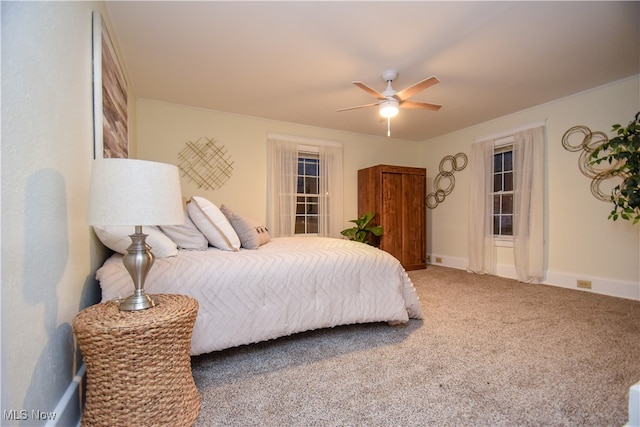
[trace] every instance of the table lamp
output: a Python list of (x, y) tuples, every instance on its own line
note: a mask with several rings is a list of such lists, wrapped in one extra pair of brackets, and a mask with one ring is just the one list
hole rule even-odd
[(146, 242), (147, 235), (142, 232), (142, 226), (173, 225), (185, 223), (178, 168), (174, 165), (140, 160), (112, 158), (93, 160), (87, 219), (88, 225), (107, 226), (132, 226), (134, 233), (130, 235), (132, 242), (123, 258), (123, 262), (134, 282), (134, 293), (120, 302), (119, 309), (129, 311), (143, 310), (157, 305), (157, 300), (144, 292), (144, 282), (154, 262), (154, 256)]

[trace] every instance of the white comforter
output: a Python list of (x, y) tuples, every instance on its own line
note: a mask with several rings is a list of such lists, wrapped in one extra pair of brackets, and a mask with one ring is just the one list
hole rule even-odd
[[(147, 278), (144, 289), (151, 294), (186, 294), (198, 300), (199, 309), (193, 333), (191, 353), (197, 355), (240, 345), (258, 342), (309, 330), (347, 324), (383, 321), (402, 324), (412, 318), (422, 318), (422, 311), (413, 285), (399, 261), (384, 251), (367, 245), (346, 240), (314, 237), (278, 237), (256, 250), (225, 251), (210, 248), (206, 251), (180, 251), (176, 257), (157, 259)], [(96, 274), (102, 289), (103, 301), (127, 296), (133, 292), (133, 283), (122, 262), (122, 256), (117, 254), (109, 258)]]

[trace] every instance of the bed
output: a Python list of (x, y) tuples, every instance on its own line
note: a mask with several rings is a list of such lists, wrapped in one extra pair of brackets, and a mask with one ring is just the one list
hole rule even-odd
[[(204, 250), (185, 250), (180, 248), (173, 254), (157, 258), (146, 280), (145, 289), (150, 294), (182, 294), (191, 296), (200, 303), (192, 338), (191, 355), (197, 355), (272, 339), (310, 330), (357, 323), (384, 322), (395, 324), (408, 322), (410, 318), (422, 319), (422, 310), (413, 284), (398, 260), (386, 252), (365, 244), (343, 239), (315, 237), (281, 237), (268, 239), (251, 250), (240, 245), (236, 250), (227, 250), (208, 245)], [(114, 253), (97, 272), (103, 301), (129, 296), (133, 289), (131, 277), (124, 267), (121, 253)]]

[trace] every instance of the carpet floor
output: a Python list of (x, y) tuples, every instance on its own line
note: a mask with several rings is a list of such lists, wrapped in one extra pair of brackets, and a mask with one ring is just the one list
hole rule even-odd
[(564, 426), (622, 426), (627, 422), (629, 387), (640, 380), (640, 302), (544, 285), (534, 285), (437, 266), (430, 266), (425, 270), (409, 272), (421, 301), (425, 319), (398, 326), (381, 323), (345, 326), (308, 332), (266, 342), (234, 348), (192, 358), (193, 375), (201, 397), (201, 411), (195, 426)]

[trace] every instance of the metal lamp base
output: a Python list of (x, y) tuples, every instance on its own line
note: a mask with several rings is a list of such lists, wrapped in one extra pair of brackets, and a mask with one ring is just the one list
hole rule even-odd
[(134, 311), (147, 309), (153, 307), (155, 307), (158, 303), (157, 299), (153, 296), (143, 292), (139, 294), (136, 293), (126, 298), (119, 303), (119, 309), (125, 311)]
[(154, 307), (159, 303), (153, 297), (145, 293), (144, 288), (144, 284), (146, 277), (154, 262), (154, 256), (146, 242), (147, 235), (142, 232), (142, 226), (135, 226), (135, 233), (130, 236), (132, 243), (127, 250), (127, 254), (123, 258), (123, 263), (130, 274), (134, 283), (134, 293), (119, 303), (119, 309), (125, 311), (133, 311), (142, 310)]

